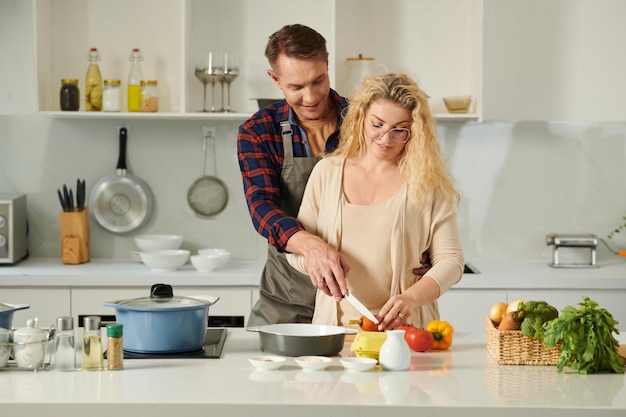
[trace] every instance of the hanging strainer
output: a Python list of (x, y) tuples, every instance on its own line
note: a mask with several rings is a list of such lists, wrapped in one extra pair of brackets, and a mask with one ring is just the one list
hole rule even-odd
[[(190, 187), (187, 194), (188, 204), (198, 217), (203, 218), (214, 218), (225, 209), (228, 201), (228, 190), (224, 182), (216, 177), (216, 161), (215, 142), (214, 137), (216, 129), (204, 127), (204, 134), (203, 157), (203, 176), (195, 180)], [(214, 175), (207, 175), (206, 170), (206, 162), (207, 146), (209, 140), (211, 141)]]

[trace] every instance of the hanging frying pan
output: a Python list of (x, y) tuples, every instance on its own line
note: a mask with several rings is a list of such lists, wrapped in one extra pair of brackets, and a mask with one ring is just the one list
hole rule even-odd
[(204, 132), (203, 161), (203, 176), (195, 180), (189, 188), (187, 197), (189, 205), (199, 218), (214, 218), (225, 209), (228, 201), (228, 190), (224, 182), (214, 175), (206, 175), (206, 162), (207, 144), (210, 137), (212, 143), (213, 167), (216, 172), (216, 156), (214, 138), (214, 131), (207, 128)]
[(121, 234), (130, 232), (142, 226), (148, 219), (152, 210), (153, 199), (151, 191), (147, 184), (140, 179), (127, 173), (126, 160), (127, 130), (124, 126), (119, 129), (119, 155), (115, 173), (107, 175), (99, 180), (92, 189), (90, 196), (90, 207), (92, 217), (104, 228), (112, 232)]

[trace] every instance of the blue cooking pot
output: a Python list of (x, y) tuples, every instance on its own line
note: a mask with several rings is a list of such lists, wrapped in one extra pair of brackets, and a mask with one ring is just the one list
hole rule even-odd
[(151, 287), (150, 295), (146, 297), (108, 302), (104, 306), (116, 308), (116, 321), (124, 326), (123, 344), (125, 351), (143, 353), (168, 353), (189, 352), (201, 349), (204, 345), (208, 321), (208, 308), (220, 299), (216, 296), (206, 296), (190, 297), (174, 296), (172, 286), (165, 284), (156, 284)]
[(27, 309), (31, 306), (28, 305), (20, 304), (12, 305), (14, 304), (6, 304), (0, 303), (0, 328), (11, 329), (14, 312), (20, 310)]

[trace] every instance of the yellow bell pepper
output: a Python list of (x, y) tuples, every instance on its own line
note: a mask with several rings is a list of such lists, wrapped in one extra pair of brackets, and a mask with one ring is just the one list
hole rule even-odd
[(434, 320), (427, 325), (426, 330), (432, 332), (434, 340), (431, 349), (440, 350), (444, 350), (449, 348), (452, 344), (454, 329), (452, 325), (446, 321)]

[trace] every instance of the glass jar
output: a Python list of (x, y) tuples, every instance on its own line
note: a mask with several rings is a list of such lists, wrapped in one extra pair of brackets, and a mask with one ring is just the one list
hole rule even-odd
[(140, 112), (158, 112), (158, 97), (157, 80), (142, 80), (140, 84), (141, 86), (141, 97)]
[(121, 111), (121, 80), (111, 80), (107, 79), (109, 80), (104, 80), (103, 101), (103, 111), (113, 112), (117, 112)]
[(102, 107), (102, 78), (98, 63), (100, 56), (97, 48), (91, 48), (88, 57), (89, 64), (85, 79), (85, 111), (101, 111)]
[(56, 323), (56, 332), (54, 340), (54, 356), (52, 368), (59, 371), (71, 371), (75, 370), (75, 357), (74, 338), (73, 317), (69, 316), (65, 316), (61, 317), (58, 317)]
[(84, 318), (84, 331), (82, 347), (82, 352), (81, 369), (88, 371), (98, 371), (103, 369), (104, 362), (102, 344), (100, 329), (101, 318), (97, 316), (89, 316)]
[(123, 369), (123, 325), (118, 323), (107, 324), (107, 370), (119, 370)]
[(78, 84), (78, 79), (62, 79), (61, 82), (62, 85), (60, 91), (60, 107), (62, 111), (79, 111), (80, 95)]

